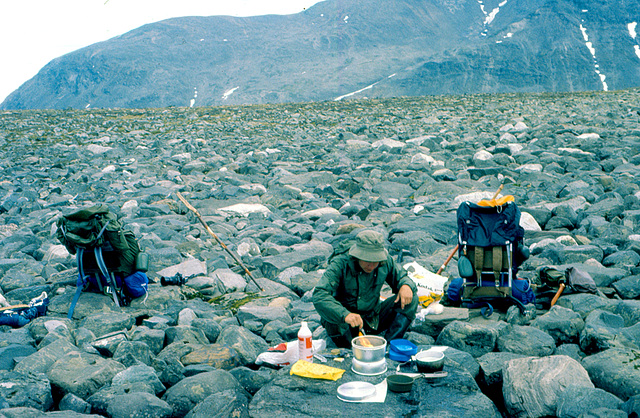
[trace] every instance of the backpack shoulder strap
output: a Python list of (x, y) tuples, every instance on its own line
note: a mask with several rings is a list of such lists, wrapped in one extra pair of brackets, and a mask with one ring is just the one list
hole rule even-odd
[(484, 262), (484, 248), (479, 246), (474, 246), (474, 269), (476, 273), (477, 283), (478, 286), (481, 286), (482, 282), (482, 273)]
[(79, 279), (76, 289), (76, 290), (68, 312), (67, 318), (70, 320), (72, 319), (75, 307), (78, 301), (83, 289), (83, 285), (81, 284)]
[(111, 274), (108, 270), (104, 261), (102, 254), (102, 247), (95, 247), (94, 252), (98, 266), (100, 271), (107, 281), (111, 290), (112, 295), (116, 306), (120, 307), (120, 304), (117, 292), (115, 279), (113, 278)]
[(78, 279), (76, 285), (76, 291), (72, 300), (68, 313), (67, 318), (71, 321), (74, 311), (75, 307), (83, 290), (85, 283), (84, 277), (83, 258), (84, 249), (79, 247), (76, 253), (76, 258), (78, 266)]
[(503, 247), (499, 246), (493, 246), (492, 249), (492, 270), (493, 270), (496, 287), (499, 287), (500, 283), (500, 278), (503, 262)]

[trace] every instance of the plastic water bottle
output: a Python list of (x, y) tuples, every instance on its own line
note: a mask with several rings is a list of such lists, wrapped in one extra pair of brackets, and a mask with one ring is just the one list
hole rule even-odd
[(313, 362), (312, 343), (312, 334), (306, 322), (302, 322), (301, 327), (298, 333), (298, 345), (299, 359), (309, 362)]

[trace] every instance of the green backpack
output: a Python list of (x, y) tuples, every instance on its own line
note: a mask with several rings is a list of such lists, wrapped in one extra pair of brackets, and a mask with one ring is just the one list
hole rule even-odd
[[(72, 255), (76, 255), (79, 249), (86, 250), (92, 250), (99, 247), (103, 249), (110, 271), (126, 276), (134, 272), (136, 258), (140, 250), (134, 234), (130, 231), (124, 231), (122, 225), (115, 214), (111, 213), (105, 204), (98, 204), (88, 208), (82, 209), (67, 215), (63, 215), (57, 222), (57, 238), (67, 249)], [(107, 256), (105, 251), (114, 251), (111, 255)]]
[(135, 264), (140, 261), (140, 248), (133, 232), (124, 230), (122, 225), (115, 214), (111, 213), (105, 204), (98, 204), (63, 216), (57, 220), (57, 238), (67, 249), (71, 254), (76, 255), (79, 275), (77, 284), (78, 288), (67, 317), (72, 318), (74, 308), (82, 290), (92, 290), (111, 294), (117, 306), (127, 305), (129, 301), (128, 295), (123, 290), (123, 280), (137, 271), (145, 272), (147, 267)]

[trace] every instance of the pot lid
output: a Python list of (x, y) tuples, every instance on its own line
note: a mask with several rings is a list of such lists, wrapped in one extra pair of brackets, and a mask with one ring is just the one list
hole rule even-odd
[(338, 387), (337, 391), (339, 399), (349, 402), (355, 402), (360, 401), (370, 396), (374, 395), (376, 391), (375, 387), (372, 383), (360, 381), (355, 381), (351, 382), (345, 383)]

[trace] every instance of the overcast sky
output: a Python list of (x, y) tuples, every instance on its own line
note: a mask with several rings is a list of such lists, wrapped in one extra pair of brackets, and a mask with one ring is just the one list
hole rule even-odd
[(146, 24), (173, 17), (186, 16), (204, 16), (219, 15), (246, 16), (270, 14), (292, 14), (300, 12), (318, 2), (320, 0), (0, 0), (0, 103), (23, 83), (31, 78), (52, 59), (86, 46), (114, 37)]

